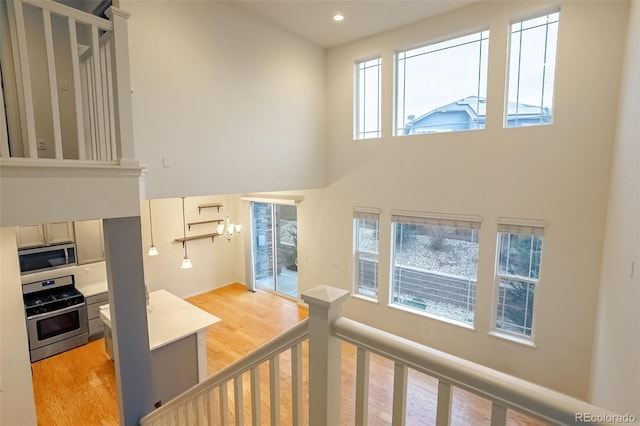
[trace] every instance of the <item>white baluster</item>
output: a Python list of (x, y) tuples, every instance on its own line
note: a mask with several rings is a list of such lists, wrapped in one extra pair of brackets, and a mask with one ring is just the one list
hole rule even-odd
[(261, 414), (260, 410), (261, 406), (260, 389), (260, 377), (259, 364), (250, 370), (251, 392), (252, 419), (252, 424), (255, 426), (259, 426), (261, 423)]
[(370, 353), (365, 349), (361, 347), (357, 347), (357, 360), (356, 383), (355, 424), (365, 426), (368, 424), (368, 407), (369, 385), (369, 377)]
[(220, 411), (220, 421), (223, 426), (229, 426), (229, 415), (228, 398), (228, 394), (227, 383), (224, 383), (219, 387), (220, 391), (219, 390), (220, 403), (219, 407)]
[(46, 9), (42, 9), (42, 14), (44, 27), (45, 45), (47, 64), (48, 78), (50, 98), (54, 145), (54, 157), (59, 160), (63, 159), (62, 139), (61, 132), (60, 116), (57, 86), (57, 79), (54, 50), (50, 11)]
[(236, 426), (244, 426), (244, 401), (243, 382), (242, 375), (234, 377), (234, 389), (235, 411), (235, 420)]
[(302, 388), (302, 384), (303, 380), (302, 375), (302, 344), (298, 343), (291, 348), (292, 392), (292, 422), (293, 426), (298, 426), (303, 424), (303, 412), (302, 403), (303, 399)]
[(68, 20), (68, 26), (70, 38), (70, 42), (72, 69), (74, 97), (76, 112), (76, 127), (78, 154), (78, 160), (86, 160), (85, 134), (84, 131), (84, 111), (82, 97), (82, 89), (78, 48), (76, 22), (73, 18), (69, 17)]
[(9, 13), (13, 13), (15, 20), (20, 72), (16, 73), (21, 77), (22, 83), (22, 99), (24, 103), (24, 110), (26, 126), (26, 137), (23, 141), (24, 157), (37, 158), (37, 148), (35, 128), (35, 121), (29, 62), (23, 8), (23, 2), (20, 0), (15, 0), (6, 3), (8, 8)]
[(449, 426), (451, 417), (452, 391), (451, 385), (447, 383), (440, 380), (438, 384), (437, 406), (436, 419), (436, 426)]
[(491, 426), (505, 426), (507, 417), (507, 409), (503, 406), (494, 401), (492, 402), (491, 419)]
[(406, 400), (407, 392), (408, 372), (408, 368), (400, 363), (396, 362), (394, 366), (393, 404), (392, 413), (392, 426), (404, 426), (406, 417)]
[(106, 138), (105, 134), (104, 109), (102, 82), (101, 72), (98, 30), (97, 26), (91, 25), (91, 69), (93, 74), (91, 80), (93, 86), (95, 110), (95, 117), (97, 141), (97, 151), (98, 155), (97, 160), (102, 161), (106, 161)]
[(270, 421), (272, 426), (278, 425), (280, 421), (280, 373), (279, 354), (269, 360), (269, 372), (270, 394)]
[(215, 416), (215, 393), (213, 389), (207, 392), (206, 402), (207, 404), (207, 425), (219, 425), (219, 418)]

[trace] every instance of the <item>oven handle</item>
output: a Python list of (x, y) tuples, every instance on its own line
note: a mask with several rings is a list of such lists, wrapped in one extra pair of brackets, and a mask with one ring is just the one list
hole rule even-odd
[(82, 303), (74, 305), (61, 309), (31, 316), (26, 319), (30, 320), (51, 316), (54, 314), (62, 314), (71, 311), (75, 310), (82, 306), (85, 306), (85, 302), (82, 302)]

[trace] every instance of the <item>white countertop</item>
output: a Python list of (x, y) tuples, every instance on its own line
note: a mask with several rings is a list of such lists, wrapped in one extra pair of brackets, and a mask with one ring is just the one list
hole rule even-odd
[[(147, 311), (150, 350), (156, 349), (204, 329), (220, 321), (220, 319), (172, 294), (165, 290), (160, 290), (149, 293), (150, 299)], [(100, 309), (100, 317), (107, 326), (111, 327), (111, 314), (108, 305), (102, 305)]]
[(108, 291), (108, 285), (107, 281), (99, 281), (95, 282), (86, 284), (76, 284), (76, 288), (86, 297), (89, 297), (98, 294), (104, 293)]

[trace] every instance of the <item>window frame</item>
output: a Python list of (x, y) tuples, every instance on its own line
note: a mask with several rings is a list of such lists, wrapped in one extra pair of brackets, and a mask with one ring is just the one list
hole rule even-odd
[[(447, 35), (435, 38), (430, 40), (394, 50), (393, 57), (393, 100), (392, 135), (395, 137), (401, 137), (450, 132), (454, 132), (476, 130), (484, 130), (486, 127), (486, 110), (483, 126), (470, 129), (451, 130), (449, 129), (440, 131), (437, 129), (427, 132), (416, 134), (404, 134), (406, 123), (401, 126), (399, 119), (400, 110), (403, 110), (402, 114), (405, 115), (404, 106), (400, 106), (400, 92), (405, 92), (404, 87), (401, 91), (400, 82), (400, 55), (411, 51), (425, 48), (458, 39), (475, 35), (479, 35), (482, 54), (478, 64), (479, 76), (478, 80), (482, 80), (481, 75), (484, 75), (484, 81), (479, 81), (474, 95), (480, 96), (484, 85), (484, 97), (482, 101), (478, 97), (478, 104), (482, 103), (486, 105), (488, 92), (488, 85), (490, 37), (491, 32), (488, 26), (469, 29), (462, 32)], [(431, 110), (424, 112), (420, 117), (436, 110), (440, 105)], [(485, 38), (487, 43), (486, 50), (482, 48), (482, 43)], [(483, 57), (485, 57), (486, 67), (482, 70)], [(464, 43), (459, 45), (448, 47), (446, 49), (460, 46), (469, 43)], [(480, 120), (476, 118), (475, 122), (477, 127)], [(439, 49), (433, 52), (426, 52), (422, 54), (436, 53)], [(402, 69), (406, 70), (406, 62)], [(481, 36), (486, 32), (486, 37)], [(406, 56), (403, 60), (407, 60)]]
[[(473, 321), (470, 322), (445, 316), (426, 310), (411, 307), (394, 301), (395, 276), (396, 258), (396, 227), (397, 223), (411, 224), (434, 225), (464, 229), (473, 229), (476, 233), (476, 242), (478, 246), (478, 254), (480, 250), (480, 235), (482, 227), (482, 218), (477, 216), (400, 211), (391, 211), (391, 239), (390, 244), (391, 248), (390, 259), (389, 297), (388, 306), (392, 308), (434, 319), (443, 322), (470, 329), (475, 331), (476, 317), (478, 278), (477, 274), (478, 270), (479, 258), (476, 262), (476, 269), (475, 292), (473, 307)], [(459, 226), (466, 223), (469, 226)], [(399, 219), (404, 219), (407, 221), (399, 221)]]
[[(558, 44), (561, 7), (554, 7), (540, 11), (536, 13), (526, 15), (515, 18), (510, 21), (508, 30), (509, 38), (507, 50), (507, 56), (505, 86), (505, 96), (503, 118), (503, 128), (507, 129), (525, 127), (547, 126), (554, 124), (554, 111), (556, 87), (556, 79), (557, 53)], [(551, 90), (551, 110), (550, 121), (546, 123), (542, 122), (529, 125), (517, 125), (509, 126), (509, 111), (511, 74), (512, 72), (511, 63), (513, 36), (515, 32), (519, 32), (520, 47), (522, 44), (522, 33), (530, 28), (514, 31), (513, 26), (517, 24), (522, 24), (529, 21), (549, 16), (558, 13), (556, 23), (558, 27), (556, 37), (555, 55), (553, 59), (553, 82)], [(518, 75), (517, 92), (520, 93), (520, 78), (521, 68), (518, 64)], [(541, 89), (544, 94), (544, 82), (547, 77), (543, 77), (542, 85)], [(520, 99), (518, 94), (515, 101), (517, 105)], [(548, 49), (548, 45), (545, 41), (545, 53)], [(518, 51), (520, 57), (522, 54), (521, 47)], [(549, 21), (545, 24), (548, 30)], [(541, 104), (540, 111), (545, 107)], [(519, 119), (516, 113), (516, 122)], [(546, 69), (543, 73), (546, 75)]]
[[(352, 218), (353, 235), (352, 250), (352, 259), (353, 263), (352, 272), (352, 287), (354, 296), (377, 302), (379, 301), (380, 280), (380, 210), (373, 208), (363, 208), (359, 207), (353, 209)], [(369, 255), (376, 255), (374, 275), (375, 285), (375, 295), (368, 294), (364, 292), (360, 291), (360, 276), (359, 271), (360, 253), (365, 253)], [(359, 229), (357, 225), (359, 220), (376, 220), (376, 245), (377, 253), (359, 250)]]
[[(493, 304), (491, 318), (490, 334), (502, 338), (531, 346), (535, 346), (535, 339), (537, 328), (537, 323), (539, 300), (539, 296), (536, 296), (542, 282), (543, 263), (546, 231), (546, 223), (542, 221), (523, 220), (513, 219), (503, 219), (498, 222), (496, 237), (496, 245), (494, 269), (494, 287)], [(498, 313), (500, 294), (500, 287), (501, 279), (512, 280), (534, 285), (534, 297), (531, 310), (531, 335), (527, 335), (500, 328), (497, 325), (499, 316)], [(528, 236), (535, 236), (541, 238), (540, 255), (538, 268), (537, 279), (518, 275), (508, 274), (504, 274), (500, 272), (500, 240), (501, 234), (523, 235)]]
[[(356, 60), (354, 64), (354, 102), (353, 137), (354, 141), (373, 139), (380, 139), (382, 136), (382, 55), (375, 55), (364, 59)], [(363, 119), (367, 114), (365, 97), (361, 99), (361, 88), (362, 70), (378, 67), (377, 113), (377, 130), (369, 132), (365, 130), (366, 120)], [(377, 64), (366, 66), (367, 62), (377, 61)], [(373, 136), (366, 136), (370, 133), (376, 134)]]

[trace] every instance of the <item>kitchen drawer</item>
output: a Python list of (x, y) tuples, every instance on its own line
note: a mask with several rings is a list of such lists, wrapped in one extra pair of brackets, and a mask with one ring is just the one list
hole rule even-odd
[(102, 293), (86, 297), (85, 300), (86, 304), (89, 305), (94, 304), (98, 304), (98, 303), (102, 305), (108, 303), (108, 292), (103, 292), (105, 293)]
[(103, 331), (103, 321), (98, 318), (96, 319), (91, 319), (88, 321), (89, 335), (92, 336), (96, 334), (104, 332)]

